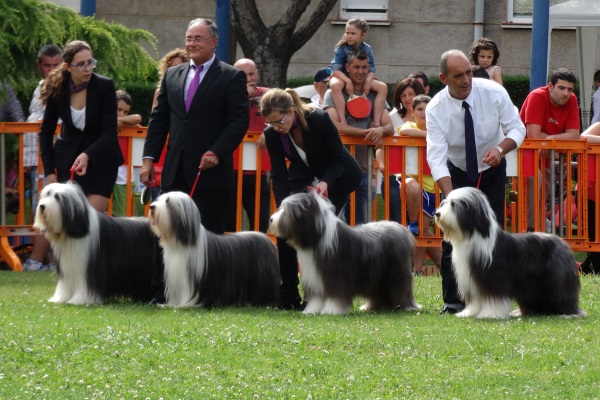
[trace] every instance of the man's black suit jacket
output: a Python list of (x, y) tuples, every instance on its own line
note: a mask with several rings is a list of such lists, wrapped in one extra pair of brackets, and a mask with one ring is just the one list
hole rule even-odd
[(220, 161), (216, 167), (202, 172), (198, 182), (197, 190), (231, 190), (233, 186), (233, 171), (232, 154), (242, 140), (248, 128), (249, 115), (245, 73), (223, 62), (216, 58), (203, 78), (195, 94), (189, 110), (186, 112), (184, 96), (185, 82), (191, 63), (184, 63), (168, 69), (162, 81), (157, 105), (151, 115), (144, 147), (143, 156), (158, 160), (169, 134), (166, 156), (161, 179), (162, 188), (168, 190), (173, 183), (179, 166), (182, 161), (185, 181), (191, 190), (197, 174), (202, 155), (209, 150), (216, 154)]

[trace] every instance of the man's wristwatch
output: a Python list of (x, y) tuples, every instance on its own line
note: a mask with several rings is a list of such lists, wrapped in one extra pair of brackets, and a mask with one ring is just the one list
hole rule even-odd
[(505, 157), (504, 156), (504, 150), (499, 146), (494, 147), (497, 149), (499, 153), (501, 158)]

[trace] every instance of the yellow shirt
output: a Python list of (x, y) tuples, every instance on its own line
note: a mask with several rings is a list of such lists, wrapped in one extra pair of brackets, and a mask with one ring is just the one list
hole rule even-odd
[[(435, 190), (434, 187), (435, 182), (434, 181), (432, 175), (422, 175), (422, 185), (424, 190), (430, 193), (434, 193)], [(408, 121), (398, 128), (398, 132), (401, 134), (403, 129), (420, 129), (415, 122)], [(417, 175), (407, 175), (415, 180), (419, 180)], [(427, 164), (426, 156), (426, 152), (425, 152), (423, 161), (425, 165)]]

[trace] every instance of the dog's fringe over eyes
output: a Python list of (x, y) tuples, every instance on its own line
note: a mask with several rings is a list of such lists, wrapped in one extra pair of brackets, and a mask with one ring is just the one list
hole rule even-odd
[[(460, 188), (452, 191), (436, 212), (435, 217), (436, 222), (444, 232), (444, 240), (452, 243), (452, 265), (459, 292), (465, 302), (466, 308), (456, 315), (460, 317), (471, 316), (481, 318), (506, 318), (511, 315), (565, 315), (582, 316), (586, 314), (578, 306), (580, 284), (573, 252), (560, 237), (543, 233), (530, 233), (510, 234), (503, 231), (485, 195), (476, 188)], [(511, 299), (517, 302), (519, 308), (511, 314)]]
[(163, 249), (165, 267), (166, 305), (174, 307), (186, 307), (198, 305), (206, 307), (235, 305), (272, 306), (278, 304), (280, 279), (276, 247), (264, 233), (249, 231), (224, 235), (217, 235), (202, 227), (200, 214), (194, 202), (185, 192), (169, 192), (162, 195), (152, 204), (149, 219), (153, 230), (161, 239), (160, 244)]
[(157, 243), (145, 218), (113, 218), (97, 211), (89, 204), (81, 188), (76, 184), (51, 183), (42, 190), (36, 213), (34, 227), (44, 233), (51, 243), (56, 257), (59, 263), (57, 287), (50, 301), (58, 303), (81, 304), (96, 304), (111, 300), (127, 298), (136, 301), (149, 301), (152, 297), (151, 277), (149, 272), (155, 259), (151, 250)]
[(315, 192), (295, 194), (284, 199), (279, 210), (271, 216), (271, 227), (278, 238), (283, 239), (297, 251), (305, 297), (308, 301), (304, 312), (308, 314), (347, 314), (351, 308), (353, 297), (358, 296), (365, 298), (365, 303), (361, 308), (365, 310), (417, 310), (419, 306), (414, 299), (412, 286), (413, 280), (412, 271), (414, 238), (408, 230), (397, 223), (389, 221), (381, 221), (350, 227), (336, 217), (332, 204)]

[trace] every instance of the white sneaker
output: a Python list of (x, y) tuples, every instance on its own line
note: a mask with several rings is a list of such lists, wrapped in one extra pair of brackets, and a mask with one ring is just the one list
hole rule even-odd
[(25, 263), (22, 265), (22, 269), (24, 272), (39, 271), (43, 271), (47, 268), (41, 262), (28, 259), (27, 259)]

